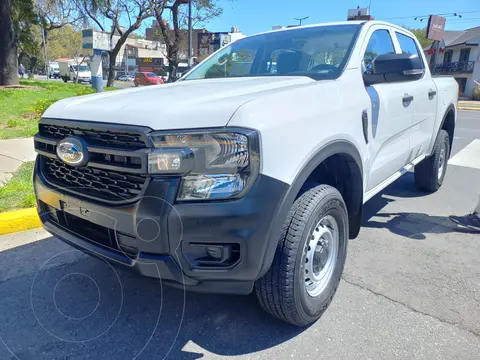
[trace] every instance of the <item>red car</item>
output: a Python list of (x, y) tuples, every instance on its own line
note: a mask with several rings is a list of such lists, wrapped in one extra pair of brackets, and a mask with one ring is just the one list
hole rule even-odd
[(135, 76), (134, 80), (134, 84), (135, 86), (142, 85), (155, 85), (164, 84), (164, 82), (162, 78), (153, 73), (149, 72), (138, 72)]

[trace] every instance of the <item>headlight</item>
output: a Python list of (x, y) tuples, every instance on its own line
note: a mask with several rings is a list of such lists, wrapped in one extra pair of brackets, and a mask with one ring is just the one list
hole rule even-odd
[(260, 162), (258, 134), (252, 130), (240, 129), (219, 130), (190, 131), (170, 132), (154, 132), (151, 136), (156, 149), (149, 154), (149, 173), (153, 175), (173, 175), (182, 176), (181, 188), (177, 200), (191, 200), (224, 199), (242, 196), (251, 186), (258, 175)]

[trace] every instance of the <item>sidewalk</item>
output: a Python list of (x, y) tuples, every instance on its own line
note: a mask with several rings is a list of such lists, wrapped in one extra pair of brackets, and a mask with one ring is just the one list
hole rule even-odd
[(34, 149), (34, 145), (33, 138), (19, 138), (21, 139), (0, 140), (0, 187), (6, 184), (13, 174), (23, 162), (34, 161), (36, 156)]

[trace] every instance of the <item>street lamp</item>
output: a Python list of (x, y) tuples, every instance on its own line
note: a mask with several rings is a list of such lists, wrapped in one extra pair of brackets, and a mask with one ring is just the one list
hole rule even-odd
[(298, 21), (299, 21), (299, 25), (301, 26), (302, 25), (302, 21), (307, 19), (310, 17), (308, 16), (301, 18), (293, 18)]

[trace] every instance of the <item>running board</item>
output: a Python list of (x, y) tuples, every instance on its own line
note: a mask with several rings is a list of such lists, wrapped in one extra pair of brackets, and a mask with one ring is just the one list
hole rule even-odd
[(365, 203), (383, 190), (402, 176), (409, 171), (416, 165), (422, 161), (427, 157), (423, 154), (396, 172), (394, 174), (384, 181), (366, 193), (364, 197), (363, 203)]

